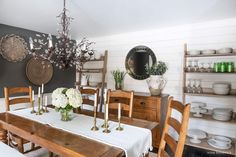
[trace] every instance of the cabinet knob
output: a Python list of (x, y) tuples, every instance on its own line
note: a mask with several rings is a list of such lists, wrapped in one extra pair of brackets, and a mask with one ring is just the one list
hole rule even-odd
[(143, 108), (145, 106), (145, 102), (140, 102), (140, 104)]
[(119, 99), (116, 99), (113, 101), (118, 102), (119, 102)]

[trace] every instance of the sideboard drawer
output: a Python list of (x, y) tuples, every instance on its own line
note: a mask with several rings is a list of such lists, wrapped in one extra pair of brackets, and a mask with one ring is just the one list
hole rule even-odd
[(146, 99), (148, 98), (144, 99), (137, 97), (135, 97), (134, 100), (134, 104), (133, 102), (134, 108), (144, 109), (146, 108), (153, 109), (157, 109), (158, 105), (156, 104), (160, 104), (160, 100), (158, 99)]
[(133, 118), (144, 119), (144, 120), (153, 121), (157, 122), (158, 121), (157, 118), (157, 112), (154, 110), (149, 110), (135, 109), (134, 107), (133, 114)]

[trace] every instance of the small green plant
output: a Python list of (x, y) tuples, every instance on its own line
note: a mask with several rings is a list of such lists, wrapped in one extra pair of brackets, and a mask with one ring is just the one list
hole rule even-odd
[(168, 69), (168, 68), (165, 62), (159, 61), (158, 62), (154, 64), (150, 67), (147, 65), (146, 64), (146, 68), (147, 74), (152, 75), (161, 75), (165, 74), (165, 73)]
[(122, 71), (118, 69), (116, 70), (111, 71), (112, 74), (114, 78), (115, 82), (119, 83), (123, 83), (121, 82), (123, 81), (126, 74), (126, 72), (124, 71)]

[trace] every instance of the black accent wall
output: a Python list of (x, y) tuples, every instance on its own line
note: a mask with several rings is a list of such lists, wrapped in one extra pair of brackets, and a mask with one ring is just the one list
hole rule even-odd
[[(10, 62), (6, 60), (0, 55), (0, 97), (4, 97), (3, 91), (3, 87), (7, 86), (7, 87), (28, 86), (32, 86), (35, 91), (36, 94), (37, 92), (37, 86), (33, 85), (28, 79), (26, 75), (26, 67), (27, 63), (32, 56), (31, 55), (27, 55), (27, 57), (23, 60), (19, 62)], [(64, 70), (60, 70), (60, 69), (54, 66), (53, 69), (54, 73), (52, 78), (45, 86), (45, 93), (52, 92), (55, 88), (60, 87), (74, 87), (75, 80), (76, 78), (76, 74), (75, 67)], [(0, 38), (6, 35), (10, 34), (14, 34), (19, 36), (25, 39), (26, 43), (28, 43), (28, 47), (30, 46), (29, 45), (28, 40), (30, 36), (34, 37), (37, 32), (29, 30), (16, 27), (8, 26), (9, 25), (0, 24)]]

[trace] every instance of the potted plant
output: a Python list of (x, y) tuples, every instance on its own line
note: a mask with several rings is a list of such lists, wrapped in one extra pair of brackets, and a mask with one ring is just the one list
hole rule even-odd
[(147, 79), (147, 82), (151, 95), (160, 95), (162, 91), (165, 86), (167, 81), (163, 76), (166, 72), (168, 69), (167, 65), (166, 63), (162, 61), (158, 61), (158, 62), (154, 64), (150, 67), (146, 66), (147, 73), (150, 75), (150, 78)]
[(67, 121), (71, 120), (70, 113), (70, 111), (71, 113), (73, 108), (77, 108), (81, 106), (82, 104), (82, 97), (80, 91), (76, 89), (70, 88), (69, 89), (65, 88), (56, 88), (52, 93), (52, 105), (55, 106), (55, 110), (61, 113), (61, 120), (63, 121)]
[(126, 72), (124, 71), (122, 71), (118, 69), (116, 70), (111, 71), (112, 74), (115, 81), (115, 89), (118, 90), (122, 90), (123, 86), (124, 76), (125, 78)]

